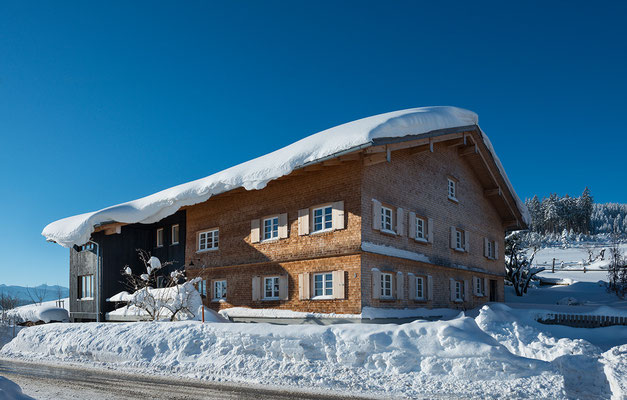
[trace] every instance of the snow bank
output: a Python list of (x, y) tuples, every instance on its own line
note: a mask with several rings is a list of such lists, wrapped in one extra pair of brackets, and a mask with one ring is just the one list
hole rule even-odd
[(418, 321), (402, 325), (384, 325), (352, 324), (328, 326), (300, 325), (280, 326), (265, 324), (221, 324), (189, 322), (104, 324), (100, 323), (42, 325), (26, 329), (0, 351), (3, 356), (52, 361), (61, 360), (127, 369), (217, 380), (328, 389), (336, 392), (368, 393), (380, 396), (438, 396), (472, 398), (542, 398), (565, 399), (564, 379), (551, 363), (524, 358), (513, 354), (480, 329), (472, 318), (464, 317), (446, 321), (428, 322)]
[(0, 376), (0, 400), (35, 400), (31, 397), (23, 394), (22, 390), (20, 386), (14, 382), (4, 377)]
[(627, 344), (613, 348), (603, 354), (600, 361), (604, 364), (604, 369), (612, 391), (612, 400), (623, 400), (627, 398)]
[(222, 310), (219, 313), (227, 318), (264, 318), (287, 319), (293, 318), (304, 319), (364, 319), (371, 319), (431, 318), (435, 317), (449, 319), (459, 315), (459, 311), (445, 308), (433, 309), (421, 308), (389, 309), (385, 309), (369, 307), (363, 307), (361, 314), (316, 313), (314, 312), (298, 312), (289, 310), (277, 309), (255, 309), (244, 307), (234, 307)]
[[(264, 188), (268, 182), (290, 173), (295, 169), (328, 157), (335, 156), (345, 152), (357, 150), (370, 146), (376, 139), (425, 134), (436, 130), (459, 127), (476, 126), (478, 122), (478, 116), (470, 111), (454, 107), (424, 107), (392, 112), (358, 120), (329, 129), (310, 136), (281, 149), (198, 180), (173, 187), (143, 198), (110, 207), (94, 212), (69, 217), (52, 223), (44, 228), (42, 235), (66, 247), (84, 244), (88, 240), (96, 225), (114, 221), (125, 223), (153, 223), (176, 212), (181, 207), (204, 202), (214, 195), (241, 187), (251, 191)], [(486, 135), (482, 133), (485, 142), (492, 154), (523, 215), (528, 218), (526, 207), (520, 201), (514, 191)]]
[(57, 300), (50, 301), (39, 304), (31, 304), (14, 308), (6, 312), (9, 318), (14, 318), (19, 322), (25, 322), (29, 321), (34, 322), (43, 321), (47, 323), (52, 321), (63, 322), (69, 322), (69, 298), (62, 299), (64, 308), (57, 307)]

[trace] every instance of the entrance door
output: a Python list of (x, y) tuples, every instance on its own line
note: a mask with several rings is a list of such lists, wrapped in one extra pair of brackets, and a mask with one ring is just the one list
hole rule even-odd
[(491, 279), (489, 282), (490, 288), (489, 297), (489, 301), (492, 302), (498, 301), (497, 300), (497, 281)]

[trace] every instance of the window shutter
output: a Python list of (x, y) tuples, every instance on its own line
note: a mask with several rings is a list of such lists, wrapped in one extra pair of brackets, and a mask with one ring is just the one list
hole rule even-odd
[(372, 199), (372, 203), (373, 211), (372, 215), (373, 221), (372, 220), (373, 229), (376, 230), (380, 230), (381, 228), (381, 204), (378, 200)]
[(454, 249), (456, 248), (456, 228), (453, 226), (451, 226), (450, 231), (450, 247)]
[(398, 209), (397, 207), (397, 234), (401, 236), (405, 236), (405, 214), (403, 209), (399, 207)]
[(344, 271), (333, 271), (333, 299), (345, 299), (345, 286)]
[(251, 230), (250, 237), (251, 243), (258, 243), (260, 240), (260, 220), (258, 219), (253, 219), (255, 220), (251, 220)]
[(408, 299), (411, 300), (415, 300), (416, 298), (416, 278), (414, 274), (412, 273), (408, 273)]
[(485, 257), (489, 257), (488, 249), (489, 245), (489, 241), (487, 237), (485, 237), (484, 240), (484, 255)]
[(427, 278), (427, 299), (429, 300), (433, 300), (433, 280), (432, 276), (428, 275)]
[(287, 238), (288, 236), (288, 213), (284, 213), (279, 215), (279, 225), (278, 232), (279, 238)]
[(372, 298), (374, 299), (378, 299), (380, 298), (381, 288), (381, 272), (378, 270), (373, 270), (372, 273)]
[(472, 282), (475, 296), (480, 294), (480, 286), (478, 285), (477, 278), (478, 277), (474, 276), (472, 278)]
[(344, 201), (339, 201), (332, 204), (332, 228), (336, 230), (345, 228)]
[(260, 300), (261, 278), (259, 276), (256, 276), (252, 278), (252, 301), (256, 301)]
[(282, 300), (288, 300), (289, 298), (288, 283), (289, 280), (287, 275), (282, 275), (280, 276), (279, 277), (279, 298)]
[(408, 236), (411, 238), (415, 239), (416, 237), (416, 214), (413, 212), (409, 212), (409, 218), (408, 229), (409, 227)]
[(484, 292), (485, 296), (489, 298), (489, 289), (488, 280), (487, 278), (483, 278), (484, 288)]
[(405, 298), (404, 293), (404, 277), (402, 272), (397, 272), (396, 277), (396, 297), (398, 300), (402, 300)]
[(464, 292), (463, 297), (465, 301), (468, 301), (470, 299), (470, 295), (469, 291), (470, 289), (468, 280), (464, 280), (463, 282), (464, 288)]
[(300, 236), (309, 234), (309, 209), (302, 209), (298, 211), (298, 216), (299, 234)]
[(455, 280), (452, 278), (449, 279), (450, 283), (450, 299), (451, 301), (455, 301), (456, 300), (455, 293)]
[(302, 300), (306, 300), (310, 299), (310, 274), (308, 273), (301, 273), (303, 274), (299, 274), (299, 299)]
[(432, 218), (428, 218), (427, 233), (428, 231), (428, 241), (431, 243), (433, 243), (434, 239), (434, 230), (433, 232), (434, 227), (433, 220)]
[(498, 242), (496, 239), (494, 242), (494, 259), (498, 260), (499, 258), (498, 246)]
[(464, 231), (464, 250), (467, 252), (469, 252), (469, 242), (470, 244), (469, 237), (469, 233), (468, 231)]

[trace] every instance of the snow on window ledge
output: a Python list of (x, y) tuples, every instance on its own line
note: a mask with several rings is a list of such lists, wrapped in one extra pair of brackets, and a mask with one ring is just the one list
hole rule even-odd
[(458, 251), (456, 252), (461, 252), (463, 253), (467, 251), (463, 248), (454, 248), (453, 250)]
[(331, 295), (322, 295), (320, 296), (316, 296), (311, 298), (311, 300), (331, 300), (335, 298)]
[(462, 299), (456, 299), (455, 298), (454, 303), (462, 303), (465, 301)]
[(455, 197), (448, 195), (450, 196), (447, 196), (448, 199), (456, 203), (459, 203), (459, 200)]
[(397, 236), (397, 233), (394, 231), (386, 229), (381, 229), (380, 232), (385, 234), (394, 235), (392, 236)]
[(310, 235), (314, 235), (328, 233), (334, 231), (334, 228), (328, 228), (324, 229), (316, 231), (312, 231), (310, 234)]
[(196, 253), (203, 253), (212, 251), (216, 251), (220, 248), (215, 247), (217, 248), (204, 249), (202, 250), (197, 250)]
[(425, 238), (414, 238), (415, 241), (421, 243), (425, 244), (429, 243), (427, 239)]

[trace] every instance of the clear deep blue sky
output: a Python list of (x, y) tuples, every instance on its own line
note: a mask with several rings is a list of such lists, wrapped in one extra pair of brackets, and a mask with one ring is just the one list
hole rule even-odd
[(587, 184), (598, 202), (627, 202), (625, 163), (627, 100), (627, 7), (625, 2), (519, 2), (352, 2), (99, 2), (1, 2), (0, 6), (0, 236), (0, 284), (68, 284), (68, 249), (46, 242), (39, 232), (50, 221), (127, 201), (204, 176), (278, 148), (323, 129), (363, 117), (404, 108), (433, 105), (454, 105), (478, 112), (481, 127), (488, 133), (520, 198), (556, 193), (578, 195)]

